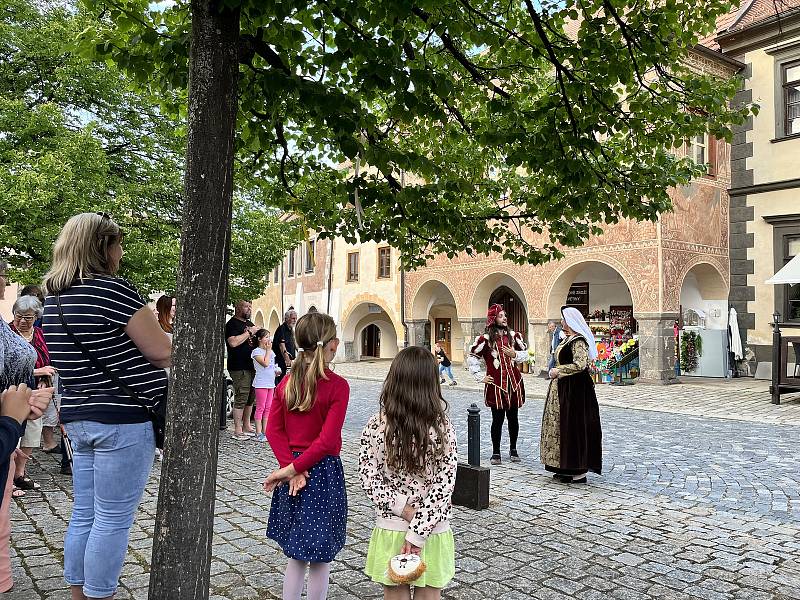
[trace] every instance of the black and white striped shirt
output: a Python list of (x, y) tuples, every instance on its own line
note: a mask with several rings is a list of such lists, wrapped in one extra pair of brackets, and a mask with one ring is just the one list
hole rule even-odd
[[(83, 279), (60, 294), (65, 319), (69, 327), (89, 352), (129, 386), (138, 393), (140, 400), (154, 407), (165, 396), (167, 379), (164, 369), (151, 365), (124, 330), (131, 317), (145, 305), (145, 301), (127, 280), (105, 275), (97, 275), (90, 279)], [(130, 397), (112, 383), (106, 375), (94, 367), (64, 331), (59, 318), (55, 297), (49, 295), (45, 302), (43, 328), (52, 364), (57, 369), (64, 388), (61, 407), (61, 422), (85, 420), (111, 424), (144, 422), (148, 420), (147, 412)]]

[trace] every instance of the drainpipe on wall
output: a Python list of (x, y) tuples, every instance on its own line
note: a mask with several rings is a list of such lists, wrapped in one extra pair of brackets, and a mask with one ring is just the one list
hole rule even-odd
[[(401, 322), (403, 326), (404, 334), (404, 348), (408, 347), (409, 343), (408, 326), (406, 322), (405, 315), (406, 279), (405, 277), (406, 273), (402, 265), (402, 259), (400, 265), (400, 276), (401, 298), (400, 312)], [(404, 170), (401, 170), (400, 175), (400, 181), (401, 187), (405, 187), (405, 174)]]
[(280, 266), (280, 295), (281, 311), (281, 315), (279, 315), (279, 320), (282, 320), (285, 314), (284, 297), (284, 260), (282, 260)]
[(409, 343), (408, 336), (408, 326), (405, 317), (405, 292), (406, 288), (405, 269), (403, 268), (401, 262), (400, 273), (401, 299), (400, 314), (404, 332), (404, 348), (408, 347)]
[(329, 263), (328, 267), (329, 271), (328, 273), (327, 296), (327, 306), (326, 313), (330, 316), (332, 285), (333, 259), (334, 245), (334, 238), (331, 236), (329, 246)]

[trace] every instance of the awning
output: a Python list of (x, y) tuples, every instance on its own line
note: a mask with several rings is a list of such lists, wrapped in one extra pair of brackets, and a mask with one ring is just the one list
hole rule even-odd
[(800, 283), (800, 255), (796, 256), (772, 277), (764, 283), (777, 285), (786, 284), (795, 284)]

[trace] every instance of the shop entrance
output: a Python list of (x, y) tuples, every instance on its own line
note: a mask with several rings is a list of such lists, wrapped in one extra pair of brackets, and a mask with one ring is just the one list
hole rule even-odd
[(561, 274), (554, 283), (548, 299), (547, 317), (551, 319), (559, 319), (561, 306), (572, 306), (584, 315), (598, 345), (598, 359), (590, 366), (596, 382), (612, 381), (616, 377), (631, 379), (639, 376), (638, 325), (634, 315), (634, 305), (631, 293), (626, 281), (616, 269), (598, 261), (588, 261), (573, 265)]
[(632, 338), (637, 332), (638, 326), (633, 314), (633, 303), (630, 291), (624, 279), (615, 269), (602, 263), (590, 262), (577, 269), (564, 296), (563, 304), (577, 308), (586, 318), (598, 341), (606, 341), (617, 345)]
[(501, 286), (494, 291), (490, 297), (487, 307), (496, 304), (502, 305), (507, 316), (508, 320), (508, 324), (511, 329), (520, 333), (525, 341), (528, 339), (528, 322), (525, 307), (523, 303), (516, 294), (509, 288), (505, 286)]
[(439, 342), (445, 350), (452, 361), (458, 363), (462, 361), (464, 356), (464, 336), (458, 318), (455, 299), (448, 286), (437, 280), (429, 280), (422, 285), (414, 297), (411, 308), (411, 317), (415, 320), (424, 322), (421, 339), (415, 339), (413, 343), (420, 345), (432, 351), (434, 343)]
[(362, 348), (361, 357), (380, 358), (381, 354), (380, 353), (381, 331), (375, 324), (370, 324), (362, 330)]
[(451, 325), (452, 321), (448, 318), (437, 318), (435, 321), (435, 340), (444, 350), (448, 357), (452, 356), (451, 351), (452, 329)]
[(723, 277), (715, 267), (706, 263), (701, 263), (691, 267), (682, 284), (680, 299), (679, 333), (676, 356), (678, 363), (677, 371), (684, 376), (725, 377), (729, 371), (728, 338), (728, 287)]

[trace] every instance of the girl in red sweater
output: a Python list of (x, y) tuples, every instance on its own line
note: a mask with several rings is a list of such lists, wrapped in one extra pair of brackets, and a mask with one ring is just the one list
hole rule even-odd
[(297, 321), (295, 334), (299, 355), (293, 363), (290, 373), (277, 387), (267, 423), (266, 436), (281, 467), (265, 478), (264, 489), (273, 493), (266, 535), (278, 543), (288, 558), (283, 587), (283, 600), (300, 599), (304, 587), (305, 573), (308, 572), (307, 600), (320, 600), (327, 597), (331, 562), (344, 545), (346, 532), (347, 502), (343, 469), (339, 456), (341, 449), (341, 432), (349, 399), (349, 385), (343, 378), (333, 373), (328, 367), (338, 348), (335, 323), (329, 315), (311, 312)]

